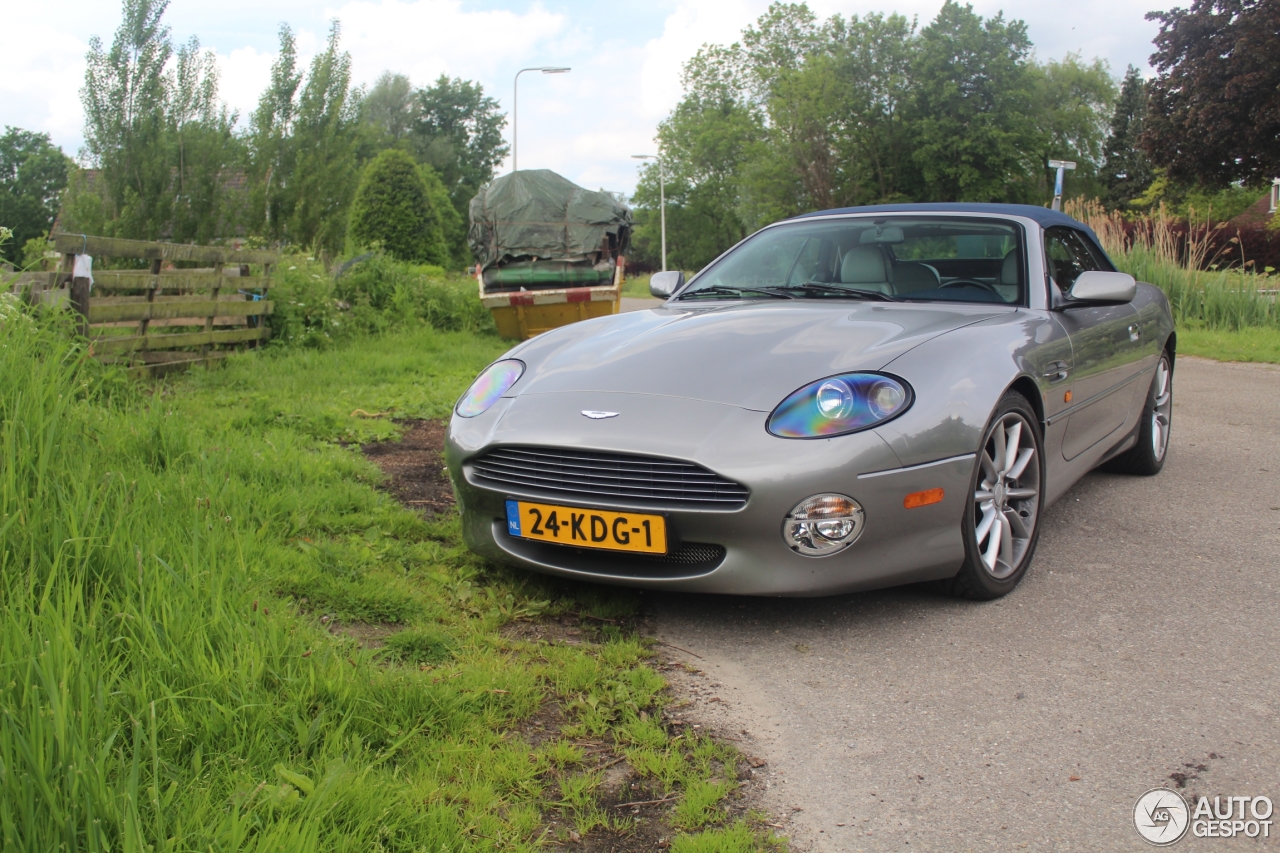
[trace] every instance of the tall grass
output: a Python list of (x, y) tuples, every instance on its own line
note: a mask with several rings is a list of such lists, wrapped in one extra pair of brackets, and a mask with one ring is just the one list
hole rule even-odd
[[(1272, 276), (1244, 269), (1243, 258), (1207, 257), (1217, 229), (1207, 222), (1193, 223), (1184, 239), (1178, 236), (1163, 208), (1132, 223), (1128, 229), (1119, 212), (1107, 212), (1097, 201), (1068, 200), (1064, 211), (1092, 227), (1118, 268), (1138, 279), (1160, 287), (1168, 295), (1177, 325), (1196, 329), (1233, 331), (1250, 328), (1280, 329), (1280, 309), (1276, 297), (1277, 282)], [(1240, 267), (1227, 268), (1228, 262), (1240, 262)], [(1234, 237), (1226, 245), (1239, 246)]]
[[(266, 351), (144, 391), (92, 360), (55, 317), (39, 319), (9, 302), (0, 318), (0, 849), (6, 851), (524, 851), (539, 848), (545, 835), (623, 827), (598, 802), (599, 775), (588, 762), (565, 763), (576, 739), (603, 739), (662, 762), (662, 785), (701, 792), (733, 762), (731, 753), (700, 738), (672, 739), (660, 726), (663, 680), (645, 664), (644, 645), (612, 628), (611, 619), (634, 608), (634, 596), (555, 583), (485, 565), (461, 546), (456, 516), (425, 520), (374, 488), (379, 475), (351, 444), (395, 432), (387, 419), (361, 419), (351, 410), (442, 417), (478, 369), (506, 346), (494, 337), (442, 332), (423, 326), (332, 348)], [(601, 642), (554, 646), (509, 638), (504, 624), (542, 612), (588, 612), (604, 618)], [(549, 702), (566, 721), (541, 747), (526, 743), (517, 726)], [(336, 624), (397, 636), (381, 651), (329, 631)], [(681, 825), (714, 826), (724, 812), (706, 814)]]

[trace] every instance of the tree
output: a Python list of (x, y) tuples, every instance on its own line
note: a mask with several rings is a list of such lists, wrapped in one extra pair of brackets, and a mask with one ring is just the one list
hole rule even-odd
[(1280, 61), (1280, 4), (1272, 0), (1193, 0), (1190, 8), (1148, 13), (1147, 19), (1161, 22), (1152, 61), (1158, 71), (1150, 84), (1149, 110), (1141, 140), (1154, 165), (1165, 168), (1171, 180), (1222, 187), (1235, 180), (1259, 185), (1280, 174)]
[(1104, 148), (1105, 162), (1103, 177), (1106, 187), (1106, 201), (1111, 208), (1124, 208), (1145, 192), (1155, 178), (1150, 162), (1140, 144), (1148, 101), (1148, 91), (1146, 82), (1136, 67), (1129, 65), (1110, 122), (1109, 135)]
[(366, 166), (351, 207), (351, 238), (362, 247), (380, 247), (395, 258), (405, 261), (446, 265), (449, 260), (445, 238), (438, 213), (433, 207), (426, 183), (411, 155), (397, 149), (386, 149)]
[(101, 169), (103, 194), (117, 220), (117, 233), (136, 237), (157, 236), (169, 222), (170, 163), (163, 153), (167, 91), (165, 68), (173, 54), (169, 28), (160, 22), (169, 0), (124, 0), (122, 23), (117, 30), (110, 51), (106, 51), (97, 35), (90, 39), (84, 88), (81, 93), (86, 116), (85, 142), (90, 160)]
[(250, 219), (261, 235), (279, 243), (285, 236), (285, 226), (292, 213), (292, 181), (297, 153), (292, 138), (297, 108), (296, 98), (302, 79), (297, 63), (296, 41), (291, 29), (282, 23), (279, 32), (279, 51), (271, 69), (271, 83), (261, 96), (252, 118), (249, 138), (250, 152), (249, 172), (254, 188), (252, 197), (255, 214)]
[(59, 198), (68, 181), (69, 161), (60, 149), (52, 144), (48, 134), (31, 132), (7, 126), (4, 135), (0, 137), (0, 225), (12, 230), (12, 240), (0, 248), (0, 256), (10, 261), (17, 261), (27, 241), (47, 234), (57, 213)]
[(419, 161), (432, 165), (446, 186), (457, 210), (465, 215), (470, 200), (480, 187), (492, 180), (496, 168), (510, 150), (503, 140), (502, 131), (507, 122), (496, 100), (486, 95), (479, 84), (442, 75), (432, 86), (418, 90), (410, 137)]
[(350, 89), (351, 55), (340, 50), (340, 24), (336, 20), (331, 23), (326, 49), (314, 58), (294, 112), (292, 142), (293, 167), (288, 194), (292, 210), (288, 225), (288, 236), (292, 242), (332, 254), (340, 252), (344, 243), (350, 203), (359, 179), (357, 156), (358, 130), (358, 106)]
[(375, 144), (385, 147), (399, 143), (407, 139), (416, 121), (417, 100), (410, 79), (403, 75), (384, 72), (359, 103), (362, 120), (375, 131)]
[(1046, 166), (1049, 158), (1075, 161), (1077, 165), (1070, 178), (1073, 195), (1098, 196), (1103, 189), (1099, 176), (1103, 163), (1108, 124), (1117, 95), (1116, 85), (1107, 63), (1099, 58), (1086, 64), (1078, 54), (1070, 53), (1061, 61), (1050, 61), (1043, 65), (1033, 65), (1030, 69), (1034, 86), (1032, 102), (1038, 139), (1026, 167), (1031, 180), (1027, 188), (1029, 201), (1043, 203), (1051, 198), (1055, 174)]
[[(168, 27), (160, 23), (168, 0), (124, 0), (122, 22), (108, 52), (97, 37), (91, 38), (82, 98), (86, 115), (86, 149), (92, 163), (100, 169), (100, 178), (91, 189), (85, 181), (76, 185), (100, 195), (104, 230), (129, 238), (209, 241), (226, 229), (225, 188), (227, 170), (239, 159), (238, 144), (233, 132), (236, 119), (217, 99), (218, 75), (213, 53), (202, 52), (195, 37), (175, 52)], [(87, 207), (78, 201), (74, 210)]]
[(1005, 22), (1001, 14), (984, 20), (969, 7), (947, 0), (935, 20), (922, 30), (912, 69), (914, 91), (909, 118), (913, 125), (913, 159), (922, 180), (917, 196), (933, 201), (1020, 201), (1010, 190), (1027, 177), (1025, 152), (1035, 149), (1031, 79), (1027, 65), (1031, 46), (1023, 21)]

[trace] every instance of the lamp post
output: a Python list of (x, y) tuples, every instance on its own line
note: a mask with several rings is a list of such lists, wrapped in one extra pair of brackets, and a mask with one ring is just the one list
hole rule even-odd
[(665, 209), (665, 170), (663, 162), (659, 155), (632, 155), (633, 159), (656, 160), (659, 168), (660, 188), (660, 207), (662, 272), (667, 271), (667, 255)]
[(513, 172), (518, 170), (518, 80), (520, 75), (529, 71), (538, 71), (544, 74), (568, 73), (571, 69), (567, 67), (557, 67), (545, 66), (526, 68), (522, 69), (516, 73), (513, 85)]
[(1072, 161), (1055, 160), (1051, 159), (1047, 164), (1049, 168), (1056, 169), (1056, 177), (1054, 195), (1052, 203), (1052, 209), (1056, 211), (1061, 210), (1065, 171), (1076, 169), (1077, 164)]

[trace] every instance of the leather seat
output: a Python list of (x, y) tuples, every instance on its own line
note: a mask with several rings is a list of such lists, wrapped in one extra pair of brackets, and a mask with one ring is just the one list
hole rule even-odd
[(917, 291), (935, 289), (941, 285), (940, 277), (936, 269), (930, 265), (918, 262), (904, 262), (893, 265), (893, 285), (896, 292), (901, 293), (907, 293)]
[(854, 246), (847, 250), (842, 260), (840, 272), (840, 283), (854, 285), (860, 289), (873, 290), (892, 295), (895, 291), (890, 281), (891, 269), (883, 252), (876, 246)]
[(1020, 276), (1020, 260), (1018, 252), (1015, 248), (1007, 253), (1003, 260), (1000, 273), (999, 282), (995, 288), (1006, 302), (1016, 301)]

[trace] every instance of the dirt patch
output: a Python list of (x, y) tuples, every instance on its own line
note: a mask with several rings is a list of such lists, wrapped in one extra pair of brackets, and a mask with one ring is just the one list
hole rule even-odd
[(387, 637), (404, 630), (404, 625), (380, 623), (365, 623), (361, 622), (343, 623), (332, 621), (326, 626), (331, 634), (352, 639), (363, 648), (373, 650), (384, 647)]
[(445, 469), (443, 454), (446, 425), (443, 421), (410, 420), (398, 422), (406, 429), (400, 439), (372, 443), (362, 446), (362, 452), (390, 478), (384, 487), (404, 504), (428, 516), (451, 511), (455, 504), (452, 486)]

